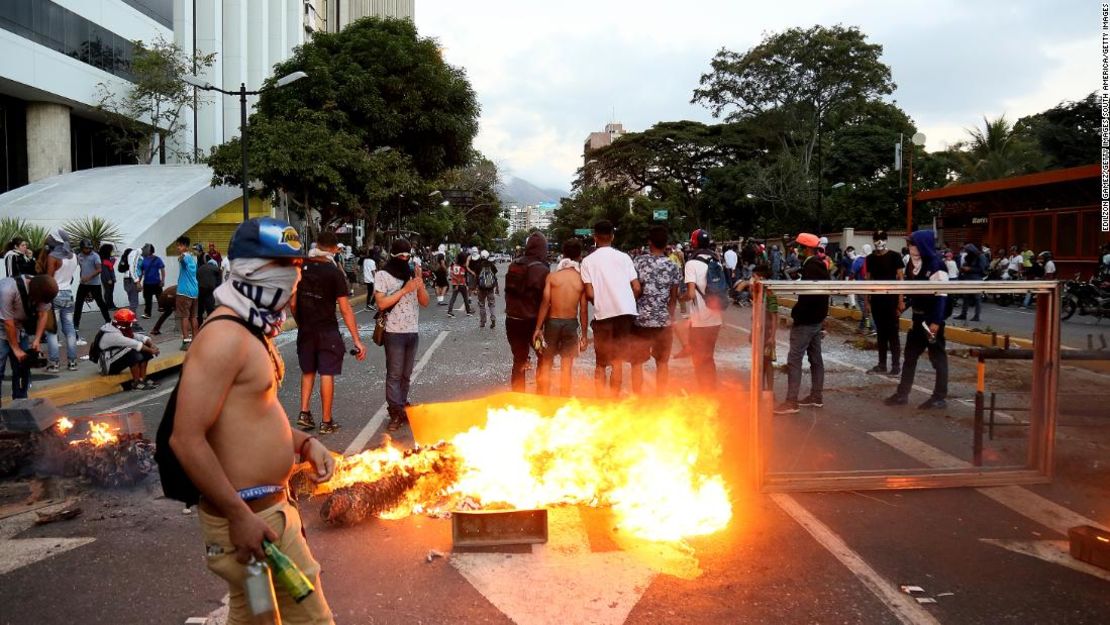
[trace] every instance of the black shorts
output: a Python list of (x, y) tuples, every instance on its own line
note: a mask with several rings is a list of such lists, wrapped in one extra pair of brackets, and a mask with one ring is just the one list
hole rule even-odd
[(594, 319), (591, 324), (594, 334), (596, 366), (602, 367), (615, 363), (627, 361), (627, 345), (635, 315), (621, 315), (602, 320)]
[(121, 373), (131, 367), (153, 359), (153, 354), (136, 350), (130, 350), (129, 352), (110, 364), (108, 372), (110, 376)]
[(579, 324), (577, 319), (564, 319), (548, 318), (544, 325), (544, 339), (547, 345), (544, 355), (550, 357), (559, 356), (564, 359), (574, 359), (578, 353), (579, 338), (578, 333)]
[(315, 373), (332, 376), (341, 374), (345, 347), (343, 340), (337, 327), (327, 329), (299, 329), (297, 339), (297, 346), (298, 362), (303, 373)]
[(673, 326), (655, 327), (642, 327), (634, 325), (631, 330), (632, 334), (629, 349), (629, 359), (632, 364), (643, 364), (650, 358), (659, 363), (665, 363), (670, 359), (673, 343)]

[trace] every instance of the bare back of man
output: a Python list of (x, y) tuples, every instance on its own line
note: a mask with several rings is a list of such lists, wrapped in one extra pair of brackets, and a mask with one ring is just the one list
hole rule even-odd
[(573, 359), (584, 345), (577, 332), (582, 329), (581, 337), (585, 337), (584, 329), (587, 322), (587, 304), (584, 284), (577, 268), (567, 267), (548, 275), (537, 322), (536, 335), (543, 335), (547, 344), (546, 352), (541, 355), (537, 375), (537, 391), (541, 394), (548, 394), (550, 387), (550, 373), (555, 355), (560, 357), (560, 394), (565, 396), (570, 394), (573, 372)]

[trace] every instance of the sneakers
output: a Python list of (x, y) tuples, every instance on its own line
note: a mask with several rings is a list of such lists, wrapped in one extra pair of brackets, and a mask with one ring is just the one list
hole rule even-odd
[(887, 374), (887, 369), (885, 365), (877, 365), (866, 372), (869, 374)]
[(796, 401), (786, 400), (773, 409), (773, 414), (795, 414), (800, 412), (799, 404)]
[(69, 361), (67, 364), (67, 371), (77, 371), (78, 367), (77, 362), (75, 361)]
[(143, 319), (149, 319), (152, 317), (148, 314), (142, 314), (141, 317)]
[(160, 330), (156, 329), (154, 331), (153, 329), (150, 333), (151, 336), (159, 336), (162, 334)]
[(405, 416), (402, 412), (401, 414), (394, 414), (390, 415), (389, 421), (387, 425), (387, 431), (393, 432), (397, 430), (404, 424), (406, 420)]
[(146, 386), (151, 389), (157, 388), (161, 385), (155, 381), (151, 378), (148, 377), (143, 381)]
[(466, 314), (468, 316), (473, 316), (473, 311), (467, 311)]
[(454, 318), (456, 316), (453, 311), (448, 310), (448, 311), (446, 314), (447, 318), (448, 317)]
[(904, 396), (897, 393), (884, 399), (883, 403), (889, 406), (904, 405), (908, 403), (908, 398)]
[(918, 406), (918, 410), (941, 409), (946, 408), (946, 399), (934, 398), (930, 397), (930, 398)]
[(901, 368), (899, 367), (893, 367), (887, 375), (891, 377), (898, 378), (901, 376)]
[(139, 380), (131, 382), (131, 391), (137, 391), (146, 390), (149, 388), (143, 380)]
[(315, 428), (315, 423), (310, 411), (301, 411), (298, 416), (296, 426), (303, 431), (310, 431)]
[(58, 363), (50, 363), (46, 368), (46, 373), (51, 374), (55, 374), (60, 372), (60, 368)]
[(322, 423), (319, 429), (319, 434), (324, 435), (332, 433), (340, 429), (341, 427), (338, 423), (333, 420), (331, 421), (326, 421)]
[(181, 347), (181, 351), (188, 351), (191, 345), (192, 341), (192, 339), (184, 339), (182, 342)]
[(76, 345), (79, 346), (84, 346), (88, 345), (88, 342), (79, 336), (77, 338)]
[(823, 399), (819, 397), (814, 397), (812, 394), (802, 399), (797, 402), (797, 406), (805, 406), (819, 408), (823, 407)]
[(491, 318), (490, 322), (489, 327), (491, 330), (494, 329), (495, 325), (496, 325), (495, 320)]

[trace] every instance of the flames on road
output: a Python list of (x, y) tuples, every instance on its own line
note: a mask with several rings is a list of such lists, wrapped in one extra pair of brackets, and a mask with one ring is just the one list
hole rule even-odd
[[(117, 429), (107, 422), (89, 421), (88, 426), (88, 434), (85, 438), (69, 441), (69, 445), (76, 446), (87, 444), (96, 447), (102, 447), (108, 445), (113, 445), (119, 442), (119, 436), (112, 430)], [(63, 416), (53, 426), (61, 435), (66, 436), (75, 426), (75, 422)]]
[[(686, 397), (594, 404), (572, 399), (552, 411), (512, 406), (488, 407), (484, 426), (476, 426), (454, 436), (435, 452), (457, 458), (457, 475), (437, 493), (425, 488), (411, 490), (404, 504), (380, 516), (393, 518), (468, 501), (482, 507), (530, 508), (566, 504), (611, 507), (620, 530), (650, 540), (674, 540), (716, 532), (728, 525), (733, 513), (728, 488), (719, 470), (721, 452), (717, 427), (718, 404), (711, 399)], [(389, 446), (341, 459), (335, 479), (315, 491), (320, 495), (398, 474), (398, 466), (429, 461)], [(415, 465), (400, 472), (410, 476), (420, 472)]]

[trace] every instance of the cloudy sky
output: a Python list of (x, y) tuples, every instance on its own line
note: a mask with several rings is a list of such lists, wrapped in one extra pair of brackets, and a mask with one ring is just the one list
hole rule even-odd
[(753, 2), (730, 0), (416, 0), (417, 24), (422, 34), (440, 39), (448, 62), (465, 68), (483, 107), (477, 147), (509, 173), (546, 188), (569, 189), (587, 135), (614, 119), (630, 130), (642, 130), (661, 120), (713, 120), (705, 109), (688, 101), (715, 52), (722, 47), (742, 52), (757, 44), (765, 33), (814, 24), (857, 26), (874, 42), (884, 46), (883, 60), (891, 67), (898, 88), (892, 96), (927, 136), (927, 149), (938, 149), (963, 138), (966, 129), (1003, 113), (1012, 120), (1085, 95), (1097, 88), (1101, 67), (1099, 3), (1086, 0), (979, 0), (887, 1), (849, 0)]

